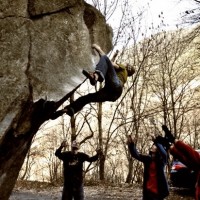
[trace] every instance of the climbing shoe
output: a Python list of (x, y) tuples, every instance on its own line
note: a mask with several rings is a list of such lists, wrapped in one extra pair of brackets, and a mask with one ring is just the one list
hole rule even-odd
[(85, 70), (82, 70), (83, 75), (84, 75), (90, 80), (90, 84), (94, 86), (96, 85), (97, 81), (95, 78), (95, 77), (94, 73), (90, 73)]
[(74, 114), (74, 109), (72, 107), (68, 106), (66, 106), (63, 110), (66, 114), (72, 117)]

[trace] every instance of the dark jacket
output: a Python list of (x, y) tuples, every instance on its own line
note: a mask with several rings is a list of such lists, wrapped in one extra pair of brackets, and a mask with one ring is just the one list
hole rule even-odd
[(86, 154), (81, 152), (76, 153), (78, 154), (74, 154), (70, 151), (62, 152), (61, 151), (62, 148), (58, 148), (55, 153), (55, 154), (59, 159), (63, 161), (64, 175), (64, 185), (70, 186), (73, 187), (78, 187), (83, 184), (83, 162), (87, 161), (90, 162), (96, 161), (98, 158), (98, 154), (97, 154), (94, 156), (90, 157)]
[[(158, 194), (159, 198), (164, 198), (169, 195), (169, 190), (167, 181), (165, 175), (164, 168), (167, 163), (167, 154), (162, 145), (157, 143), (156, 145), (158, 149), (157, 156), (154, 158), (155, 160), (157, 172), (157, 176), (158, 188)], [(149, 168), (151, 163), (153, 159), (151, 155), (143, 155), (139, 153), (138, 152), (134, 143), (130, 143), (132, 144), (129, 144), (129, 150), (132, 156), (133, 157), (138, 160), (144, 163), (144, 174), (143, 179), (144, 177), (143, 184), (143, 197), (147, 196), (147, 191), (146, 186), (149, 175)]]

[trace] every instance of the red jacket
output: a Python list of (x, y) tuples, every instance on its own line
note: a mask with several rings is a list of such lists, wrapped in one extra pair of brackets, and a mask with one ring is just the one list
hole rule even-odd
[(177, 158), (189, 168), (193, 170), (198, 173), (197, 177), (196, 188), (195, 196), (195, 200), (200, 200), (200, 156), (198, 152), (196, 151), (190, 146), (181, 141), (176, 141), (178, 142), (175, 142), (173, 147), (170, 149), (170, 153)]

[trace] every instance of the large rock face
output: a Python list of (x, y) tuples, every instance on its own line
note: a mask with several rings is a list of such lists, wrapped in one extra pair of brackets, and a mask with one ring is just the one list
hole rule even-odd
[(98, 43), (107, 53), (111, 48), (112, 32), (110, 28), (106, 23), (102, 15), (95, 9), (81, 0), (5, 0), (0, 2), (0, 78), (1, 82), (0, 87), (0, 134), (2, 135), (11, 124), (14, 118), (21, 113), (24, 104), (31, 98), (35, 101), (36, 100), (47, 97), (47, 99), (56, 101), (84, 80), (84, 76), (81, 74), (82, 68), (92, 70), (98, 58), (93, 55), (91, 47), (91, 43)]
[[(91, 70), (95, 67), (95, 63), (98, 62), (98, 57), (93, 54), (91, 47), (91, 43), (98, 43), (107, 53), (111, 48), (112, 32), (102, 15), (92, 7), (80, 0), (1, 0), (0, 5), (0, 109), (0, 200), (8, 200), (11, 193), (26, 155), (30, 148), (32, 139), (42, 124), (51, 118), (52, 114), (62, 103), (68, 99), (71, 93), (67, 94), (86, 78), (81, 74), (82, 68)], [(47, 101), (43, 99), (47, 97)]]

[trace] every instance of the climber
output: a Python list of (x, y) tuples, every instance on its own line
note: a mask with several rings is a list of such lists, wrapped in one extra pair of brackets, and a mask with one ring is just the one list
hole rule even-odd
[[(101, 82), (105, 81), (105, 84), (103, 88), (98, 91), (94, 93), (90, 93), (86, 95), (80, 97), (69, 105), (68, 105), (61, 110), (54, 112), (52, 116), (51, 115), (51, 119), (55, 119), (65, 113), (69, 115), (70, 116), (72, 116), (79, 111), (87, 104), (94, 102), (116, 101), (121, 95), (128, 76), (132, 76), (135, 72), (135, 69), (131, 66), (129, 64), (125, 65), (117, 63), (112, 60), (110, 60), (100, 47), (96, 43), (91, 46), (98, 52), (100, 56), (100, 60), (98, 64), (97, 64), (94, 72), (88, 72), (84, 70), (83, 69), (83, 74), (88, 78), (89, 78), (91, 85), (95, 86), (98, 81)], [(114, 56), (115, 59), (118, 50)]]

